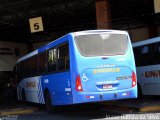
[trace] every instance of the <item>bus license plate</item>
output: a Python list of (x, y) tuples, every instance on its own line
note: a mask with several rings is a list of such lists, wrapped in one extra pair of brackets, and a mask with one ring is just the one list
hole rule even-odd
[(104, 85), (103, 84), (103, 89), (111, 89), (112, 87), (112, 85), (108, 84)]

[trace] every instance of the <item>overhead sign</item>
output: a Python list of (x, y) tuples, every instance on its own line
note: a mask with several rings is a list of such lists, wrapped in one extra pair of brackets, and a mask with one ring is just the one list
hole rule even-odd
[(160, 13), (160, 0), (154, 0), (154, 5), (155, 13)]
[(40, 32), (40, 31), (44, 31), (42, 19), (42, 17), (36, 17), (38, 18), (33, 18), (29, 19), (30, 27), (31, 33)]

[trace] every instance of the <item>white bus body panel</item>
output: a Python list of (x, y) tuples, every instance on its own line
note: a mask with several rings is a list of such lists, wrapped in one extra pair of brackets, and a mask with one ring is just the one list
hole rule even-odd
[(160, 64), (158, 65), (152, 65), (140, 67), (137, 67), (137, 73), (138, 79), (138, 83), (140, 83), (141, 88), (143, 96), (144, 95), (160, 95)]
[(26, 101), (30, 101), (31, 102), (44, 104), (45, 103), (44, 101), (44, 97), (42, 89), (41, 80), (41, 76), (36, 76), (38, 77), (34, 77), (23, 79), (18, 86), (17, 90), (18, 92), (18, 99), (21, 100), (22, 100), (22, 91), (24, 88), (26, 99)]

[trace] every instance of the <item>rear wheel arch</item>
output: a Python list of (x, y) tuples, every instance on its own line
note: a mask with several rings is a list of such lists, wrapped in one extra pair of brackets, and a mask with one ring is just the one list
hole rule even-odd
[(44, 98), (46, 96), (47, 92), (49, 92), (48, 88), (45, 88), (44, 91)]
[(50, 113), (56, 113), (57, 111), (57, 107), (55, 106), (54, 105), (53, 107), (51, 94), (48, 88), (47, 87), (44, 91), (45, 102), (46, 108), (49, 114)]
[(45, 88), (44, 91), (44, 99), (46, 104), (46, 95), (49, 95), (50, 96), (50, 100), (51, 98), (52, 100), (50, 90), (47, 88)]

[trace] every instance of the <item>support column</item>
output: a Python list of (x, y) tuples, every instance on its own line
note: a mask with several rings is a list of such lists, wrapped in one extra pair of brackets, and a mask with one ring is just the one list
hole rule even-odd
[(97, 25), (97, 29), (110, 29), (111, 27), (111, 21), (110, 8), (110, 4), (109, 0), (96, 0), (95, 4), (96, 10), (96, 15)]

